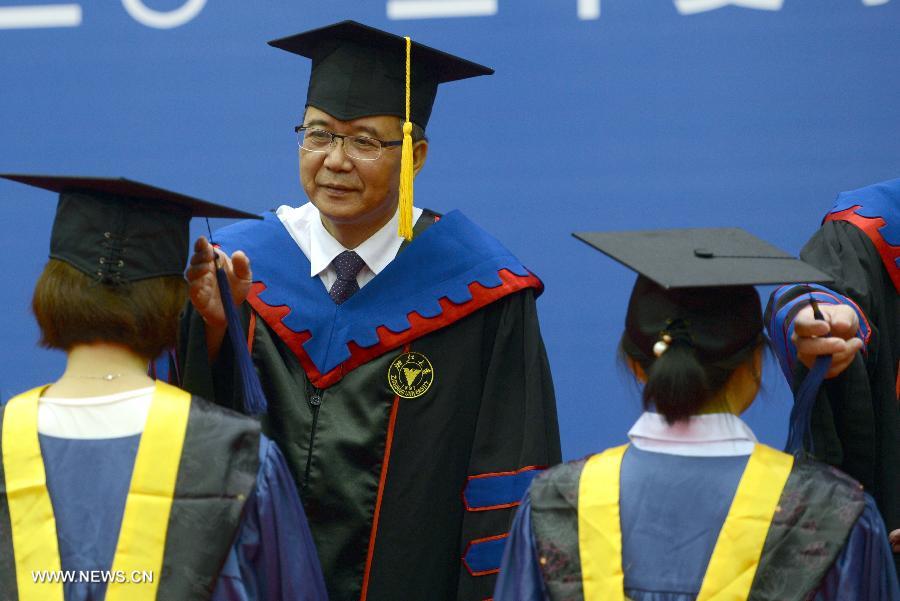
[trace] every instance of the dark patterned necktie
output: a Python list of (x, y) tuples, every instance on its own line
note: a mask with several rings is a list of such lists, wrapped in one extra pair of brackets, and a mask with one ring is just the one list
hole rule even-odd
[(332, 262), (337, 275), (337, 279), (334, 283), (329, 291), (329, 295), (336, 304), (340, 305), (348, 299), (354, 294), (359, 291), (359, 286), (356, 278), (365, 263), (361, 257), (353, 251), (342, 251)]

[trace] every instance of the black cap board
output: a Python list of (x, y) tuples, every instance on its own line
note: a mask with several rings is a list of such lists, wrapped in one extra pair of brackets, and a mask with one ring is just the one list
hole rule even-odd
[[(307, 96), (307, 106), (314, 106), (338, 119), (346, 121), (372, 115), (393, 115), (405, 119), (405, 91), (406, 41), (404, 37), (348, 20), (268, 42), (271, 46), (312, 59), (312, 68)], [(411, 103), (410, 120), (424, 129), (427, 125), (439, 84), (493, 73), (492, 69), (413, 41), (411, 47)]]
[(105, 283), (115, 284), (168, 275), (181, 275), (186, 265), (189, 248), (189, 220), (194, 217), (246, 218), (259, 219), (257, 215), (127, 179), (11, 174), (0, 174), (3, 178), (59, 193), (59, 200), (50, 240), (50, 257), (67, 262), (79, 270)]
[(788, 283), (820, 283), (832, 281), (830, 276), (739, 228), (691, 228), (638, 231), (574, 233), (575, 237), (639, 273), (632, 292), (625, 321), (625, 334), (622, 341), (624, 351), (647, 367), (654, 359), (656, 345), (668, 338), (687, 340), (701, 359), (725, 367), (731, 362), (742, 360), (760, 341), (763, 328), (760, 299), (753, 285)]
[(675, 288), (721, 286), (743, 286), (799, 282), (826, 283), (833, 281), (829, 275), (765, 242), (740, 228), (687, 228), (617, 232), (579, 232), (572, 235), (666, 289)]

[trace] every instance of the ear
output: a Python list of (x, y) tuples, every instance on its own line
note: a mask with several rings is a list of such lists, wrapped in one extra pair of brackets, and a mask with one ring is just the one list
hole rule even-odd
[(746, 411), (751, 405), (759, 393), (761, 386), (761, 372), (763, 361), (763, 345), (760, 345), (753, 353), (751, 357), (737, 368), (729, 379), (724, 388), (725, 392), (725, 400), (732, 413), (739, 415)]
[(645, 371), (641, 364), (631, 357), (626, 355), (625, 357), (627, 366), (634, 375), (636, 379), (642, 383), (647, 383), (647, 376)]
[(424, 165), (426, 161), (428, 152), (428, 144), (427, 140), (421, 140), (414, 143), (413, 150), (413, 164), (414, 176), (417, 175)]
[(758, 386), (761, 384), (762, 372), (764, 357), (764, 345), (762, 344), (754, 351), (752, 363), (752, 374)]

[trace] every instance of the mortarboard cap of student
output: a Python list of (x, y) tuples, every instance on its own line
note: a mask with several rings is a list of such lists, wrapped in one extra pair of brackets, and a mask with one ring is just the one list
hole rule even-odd
[(754, 285), (799, 283), (824, 283), (832, 280), (830, 276), (739, 228), (695, 228), (616, 232), (583, 232), (572, 235), (638, 273), (628, 306), (621, 349), (651, 374), (655, 362), (663, 355), (670, 355), (669, 348), (690, 349), (711, 381), (720, 373), (723, 378), (760, 346), (763, 339), (763, 323), (760, 299)]
[(400, 184), (400, 235), (409, 239), (411, 235), (412, 195), (412, 123), (426, 129), (440, 84), (493, 73), (492, 69), (391, 33), (348, 20), (268, 42), (272, 46), (308, 58), (312, 61), (306, 104), (343, 121), (349, 121), (363, 117), (381, 115), (397, 116), (404, 121)]
[[(82, 292), (83, 307), (68, 294), (64, 303), (72, 309), (52, 311), (56, 317), (42, 319), (43, 310), (35, 312), (42, 329), (42, 342), (47, 346), (67, 350), (73, 344), (90, 340), (123, 343), (150, 360), (174, 342), (178, 312), (184, 301), (184, 296), (164, 293), (165, 287), (158, 289), (161, 306), (144, 307), (135, 319), (117, 317), (137, 310), (137, 304), (129, 306), (125, 299), (143, 295), (156, 288), (141, 284), (164, 278), (182, 279), (189, 252), (189, 222), (192, 217), (245, 218), (260, 219), (257, 215), (128, 179), (11, 174), (0, 174), (2, 178), (59, 193), (59, 199), (51, 233), (49, 262), (41, 281), (51, 272), (62, 273), (53, 266), (54, 259), (89, 277), (90, 287), (65, 277), (65, 285)], [(223, 268), (218, 268), (217, 276), (243, 387), (245, 410), (249, 413), (262, 413), (266, 405), (257, 374), (253, 369)], [(139, 302), (142, 307), (148, 303), (148, 297)], [(108, 323), (115, 316), (121, 321)]]
[(247, 218), (258, 219), (257, 215), (142, 183), (122, 178), (75, 177), (15, 174), (0, 174), (2, 178), (59, 193), (59, 198), (50, 241), (50, 258), (64, 261), (85, 274), (105, 284), (114, 284), (170, 275), (183, 275), (189, 252), (189, 222), (192, 217)]
[(626, 324), (626, 335), (644, 354), (652, 356), (652, 349), (669, 322), (689, 322), (694, 345), (699, 354), (708, 358), (723, 358), (744, 347), (757, 337), (763, 328), (759, 296), (753, 286), (801, 282), (820, 283), (832, 281), (830, 276), (739, 228), (689, 228), (639, 231), (574, 233), (575, 237), (639, 273), (630, 299)]

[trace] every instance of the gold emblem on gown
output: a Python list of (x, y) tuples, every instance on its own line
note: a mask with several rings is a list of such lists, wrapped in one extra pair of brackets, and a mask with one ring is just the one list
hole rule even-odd
[(432, 364), (426, 356), (417, 352), (405, 352), (395, 358), (389, 366), (387, 376), (390, 387), (400, 397), (410, 399), (419, 397), (426, 393), (434, 381), (434, 370)]

